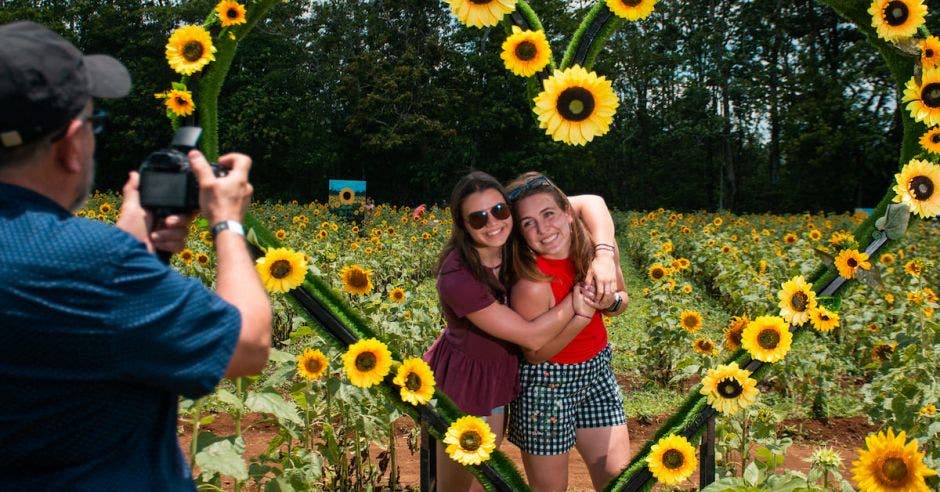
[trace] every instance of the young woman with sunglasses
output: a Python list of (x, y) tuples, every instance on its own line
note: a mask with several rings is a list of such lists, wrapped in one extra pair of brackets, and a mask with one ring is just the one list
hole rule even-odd
[[(503, 261), (513, 222), (503, 187), (496, 179), (483, 172), (472, 172), (460, 180), (452, 192), (450, 206), (453, 222), (451, 238), (441, 253), (438, 265), (437, 286), (446, 328), (424, 356), (434, 371), (437, 387), (465, 413), (484, 417), (497, 437), (497, 448), (502, 438), (505, 414), (502, 408), (518, 395), (519, 347), (529, 350), (539, 350), (543, 345), (563, 333), (576, 333), (586, 326), (595, 311), (586, 301), (583, 290), (577, 289), (541, 316), (528, 321), (507, 306), (507, 291), (504, 287), (510, 261)], [(443, 445), (437, 445), (437, 490), (483, 490), (466, 468), (447, 457)], [(577, 209), (584, 214), (585, 221), (601, 237), (613, 238), (613, 222), (603, 200), (595, 196), (571, 197)], [(600, 289), (612, 289), (618, 269), (612, 258), (599, 258), (592, 271)], [(591, 287), (585, 289), (593, 299), (595, 289)]]
[[(566, 490), (568, 480), (568, 453), (575, 446), (586, 463), (595, 489), (602, 490), (629, 461), (629, 437), (621, 394), (610, 364), (611, 350), (601, 314), (615, 315), (623, 312), (628, 302), (621, 271), (617, 268), (618, 291), (612, 303), (588, 302), (596, 310), (587, 326), (578, 332), (567, 330), (537, 349), (523, 347), (524, 360), (520, 366), (521, 394), (511, 405), (508, 439), (521, 449), (526, 473), (533, 491)], [(537, 173), (525, 173), (507, 187), (517, 231), (511, 241), (511, 306), (525, 319), (536, 319), (565, 301), (565, 296), (583, 280), (592, 261), (600, 251), (618, 253), (615, 241), (591, 243), (591, 238), (566, 197), (548, 178)]]

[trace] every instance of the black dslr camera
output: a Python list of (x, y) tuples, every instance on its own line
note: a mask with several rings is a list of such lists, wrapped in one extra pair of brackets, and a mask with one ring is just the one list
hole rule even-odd
[[(190, 150), (196, 147), (202, 132), (201, 127), (183, 126), (178, 129), (169, 148), (157, 150), (145, 158), (139, 169), (140, 177), (139, 189), (141, 206), (163, 217), (174, 214), (186, 214), (199, 209), (199, 193), (196, 178), (191, 168), (187, 154)], [(215, 163), (210, 164), (216, 176), (224, 176), (227, 172)]]

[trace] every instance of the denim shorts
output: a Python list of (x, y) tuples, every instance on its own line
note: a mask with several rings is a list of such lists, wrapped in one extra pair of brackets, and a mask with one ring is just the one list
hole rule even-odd
[(608, 344), (603, 350), (588, 361), (575, 364), (561, 364), (549, 362), (534, 365), (523, 362), (520, 366), (522, 394), (510, 404), (510, 419), (508, 440), (528, 454), (541, 455), (554, 455), (567, 453), (575, 446), (575, 429), (618, 426), (626, 423), (622, 396), (611, 367), (611, 348)]

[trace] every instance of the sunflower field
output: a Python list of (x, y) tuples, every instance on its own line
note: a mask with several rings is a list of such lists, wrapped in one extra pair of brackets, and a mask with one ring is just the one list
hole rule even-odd
[[(863, 214), (735, 215), (724, 213), (681, 213), (662, 209), (646, 212), (614, 212), (632, 302), (627, 315), (606, 320), (615, 350), (614, 367), (624, 391), (628, 415), (641, 419), (671, 413), (691, 388), (703, 392), (720, 411), (717, 428), (717, 480), (709, 491), (756, 484), (775, 491), (789, 482), (817, 488), (858, 486), (889, 458), (897, 461), (899, 483), (937, 485), (930, 472), (940, 466), (940, 399), (938, 305), (940, 226), (935, 220), (914, 220), (903, 239), (876, 258), (838, 259), (836, 252), (854, 247), (851, 233)], [(180, 430), (193, 436), (188, 454), (206, 491), (232, 480), (236, 488), (355, 489), (384, 486), (401, 487), (395, 463), (417, 456), (395, 456), (393, 423), (404, 415), (369, 385), (398, 369), (403, 399), (428, 402), (434, 387), (407, 382), (433, 381), (433, 375), (413, 366), (443, 327), (434, 284), (436, 257), (450, 233), (449, 210), (432, 207), (422, 211), (380, 203), (358, 223), (328, 203), (257, 203), (250, 211), (281, 243), (257, 261), (275, 307), (275, 345), (267, 370), (261, 376), (224, 382), (213, 395), (197, 401), (182, 400)], [(820, 419), (864, 415), (882, 431), (871, 436), (850, 467), (824, 448), (815, 455), (808, 475), (778, 467), (791, 441), (780, 428), (784, 419)], [(346, 350), (288, 302), (280, 283), (298, 271), (312, 271), (365, 318), (382, 342), (363, 340), (364, 347)], [(793, 338), (777, 316), (782, 298), (804, 289), (798, 279), (833, 259), (838, 265), (854, 261), (878, 273), (876, 280), (855, 283), (838, 303), (821, 297), (807, 324), (808, 336)], [(656, 443), (649, 458), (662, 487), (692, 485), (686, 479), (696, 468), (694, 449), (674, 436)], [(212, 286), (215, 255), (204, 222), (194, 222), (187, 249), (172, 257), (173, 267)], [(758, 383), (734, 363), (723, 364), (727, 356), (748, 343), (761, 348), (774, 366)], [(242, 423), (248, 414), (274, 425), (278, 431), (262, 454), (246, 457)], [(78, 215), (113, 223), (120, 204), (120, 196), (97, 192)], [(214, 435), (204, 427), (225, 414), (234, 421), (235, 435)], [(384, 354), (389, 350), (411, 359), (400, 366)], [(371, 459), (368, 449), (383, 449), (382, 459)], [(672, 467), (660, 460), (671, 456), (680, 463)], [(362, 369), (362, 353), (373, 357)]]

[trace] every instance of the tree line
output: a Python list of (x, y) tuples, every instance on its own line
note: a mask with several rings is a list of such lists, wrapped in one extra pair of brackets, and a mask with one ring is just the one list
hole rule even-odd
[[(842, 211), (875, 205), (897, 173), (901, 132), (896, 88), (881, 58), (860, 33), (826, 6), (808, 0), (660, 1), (649, 19), (626, 24), (608, 40), (593, 69), (612, 81), (621, 101), (608, 134), (581, 148), (553, 142), (540, 128), (529, 103), (538, 91), (533, 81), (511, 75), (498, 55), (507, 31), (502, 25), (487, 29), (464, 28), (452, 18), (446, 2), (421, 0), (291, 0), (275, 7), (241, 44), (220, 98), (220, 148), (248, 153), (255, 161), (252, 177), (258, 200), (325, 200), (328, 179), (368, 180), (368, 194), (377, 201), (408, 205), (445, 202), (456, 179), (471, 169), (482, 169), (505, 181), (533, 168), (547, 174), (569, 193), (601, 193), (612, 207), (623, 209), (731, 210), (738, 212)], [(127, 64), (136, 85), (128, 98), (100, 103), (111, 115), (108, 131), (99, 139), (97, 183), (103, 189), (118, 189), (149, 152), (168, 145), (172, 132), (155, 93), (165, 91), (176, 76), (165, 63), (164, 47), (172, 29), (184, 23), (201, 23), (216, 1), (0, 0), (0, 23), (28, 18), (49, 25), (76, 43), (85, 53), (110, 53)], [(550, 41), (557, 63), (591, 1), (532, 0)]]

